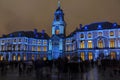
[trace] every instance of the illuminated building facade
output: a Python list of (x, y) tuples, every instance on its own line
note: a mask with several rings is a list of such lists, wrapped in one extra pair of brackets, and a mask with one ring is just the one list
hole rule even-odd
[(41, 58), (43, 58), (45, 61), (48, 57), (49, 60), (53, 59), (57, 59), (59, 57), (66, 57), (69, 59), (70, 59), (76, 56), (79, 57), (81, 57), (82, 60), (95, 60), (98, 58), (108, 58), (108, 57), (112, 59), (120, 59), (120, 27), (117, 23), (103, 22), (93, 23), (88, 25), (82, 26), (81, 24), (79, 28), (78, 28), (69, 35), (67, 37), (65, 34), (66, 24), (64, 20), (64, 14), (62, 8), (61, 10), (60, 2), (58, 2), (58, 7), (54, 14), (54, 19), (52, 25), (52, 35), (50, 38), (48, 35), (43, 29), (42, 32), (38, 32), (37, 29), (34, 29), (34, 31), (21, 31), (15, 32), (5, 35), (3, 35), (0, 39), (0, 61), (5, 60), (13, 61), (18, 60), (16, 61), (25, 60), (35, 60)]

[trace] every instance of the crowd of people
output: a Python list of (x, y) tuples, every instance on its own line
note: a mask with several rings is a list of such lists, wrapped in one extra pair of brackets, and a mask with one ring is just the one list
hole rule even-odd
[(112, 59), (113, 60), (109, 59), (99, 59), (99, 58), (95, 61), (91, 60), (87, 60), (78, 62), (72, 62), (70, 61), (66, 58), (59, 58), (56, 60), (49, 60), (43, 61), (43, 59), (39, 59), (35, 61), (30, 60), (28, 61), (18, 61), (20, 62), (16, 61), (5, 61), (5, 60), (0, 62), (0, 75), (6, 75), (8, 71), (9, 70), (13, 71), (12, 70), (16, 69), (20, 77), (21, 76), (25, 74), (32, 75), (32, 73), (35, 73), (37, 79), (42, 78), (45, 76), (50, 77), (52, 73), (56, 73), (54, 71), (56, 68), (58, 76), (58, 77), (63, 73), (70, 73), (68, 74), (75, 73), (81, 73), (81, 74), (88, 71), (96, 66), (96, 68), (97, 66), (99, 71), (105, 71), (107, 67), (108, 68), (112, 68), (115, 75), (116, 74), (120, 74), (120, 60)]

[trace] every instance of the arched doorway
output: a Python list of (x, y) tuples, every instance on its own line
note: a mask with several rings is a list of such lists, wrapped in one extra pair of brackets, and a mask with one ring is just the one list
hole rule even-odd
[(93, 59), (93, 54), (94, 53), (90, 52), (88, 54), (88, 59), (91, 60)]
[(14, 54), (12, 54), (12, 60), (15, 61), (16, 59), (16, 55)]
[(3, 61), (3, 54), (0, 54), (0, 61)]
[(83, 62), (85, 60), (85, 56), (84, 52), (81, 52), (80, 54), (80, 58), (82, 59)]
[(18, 54), (17, 59), (19, 62), (21, 59), (21, 58), (20, 54)]
[(115, 52), (112, 52), (110, 53), (111, 59), (116, 59), (116, 53)]
[(45, 55), (43, 58), (43, 61), (46, 61), (47, 59), (47, 57)]

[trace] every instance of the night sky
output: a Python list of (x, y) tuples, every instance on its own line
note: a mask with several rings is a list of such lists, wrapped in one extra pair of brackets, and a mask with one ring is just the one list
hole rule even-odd
[[(54, 15), (54, 12), (57, 8), (57, 0), (0, 0), (0, 37), (2, 34), (6, 34), (17, 31), (21, 31), (23, 30), (25, 31), (32, 30), (35, 28), (39, 30), (37, 31), (41, 31), (43, 29), (50, 35), (51, 35), (51, 31), (52, 23)], [(89, 24), (95, 22), (107, 21), (114, 22), (112, 23), (117, 22), (119, 25), (120, 23), (120, 0), (61, 0), (61, 6), (65, 14), (65, 20), (67, 24), (66, 29), (67, 36), (70, 32), (71, 32), (77, 27), (79, 27), (79, 24), (84, 24), (82, 25)]]

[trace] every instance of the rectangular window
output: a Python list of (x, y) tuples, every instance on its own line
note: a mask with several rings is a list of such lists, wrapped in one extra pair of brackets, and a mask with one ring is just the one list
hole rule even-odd
[(47, 51), (47, 47), (45, 45), (43, 51)]
[(84, 41), (80, 41), (80, 48), (85, 48)]
[(88, 48), (92, 48), (92, 41), (90, 39), (88, 42)]

